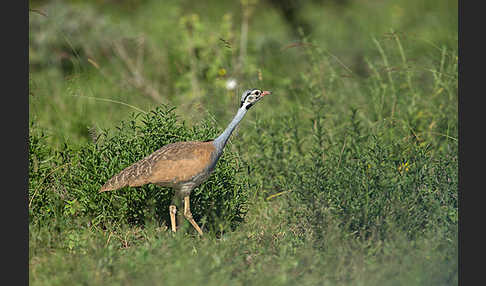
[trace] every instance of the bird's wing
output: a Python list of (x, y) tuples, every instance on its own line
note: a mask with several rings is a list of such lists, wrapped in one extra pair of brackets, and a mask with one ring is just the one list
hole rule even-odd
[(190, 142), (184, 142), (179, 144), (169, 145), (153, 153), (152, 159), (148, 159), (152, 161), (152, 169), (148, 178), (151, 183), (170, 183), (185, 182), (204, 171), (211, 164), (212, 155), (215, 151), (215, 148), (212, 142), (201, 142), (194, 141)]
[(100, 190), (100, 192), (115, 190), (127, 186), (139, 186), (150, 183), (169, 184), (180, 182), (187, 181), (204, 170), (209, 164), (211, 159), (211, 155), (215, 150), (214, 145), (210, 142), (188, 141), (190, 142), (179, 142), (166, 145), (144, 158), (129, 166), (107, 181)]

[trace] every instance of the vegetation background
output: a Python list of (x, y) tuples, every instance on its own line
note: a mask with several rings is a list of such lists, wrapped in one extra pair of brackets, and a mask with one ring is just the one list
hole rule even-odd
[[(351, 1), (324, 0), (158, 1), (144, 0), (30, 1), (29, 17), (29, 282), (33, 285), (175, 285), (183, 282), (189, 285), (421, 285), (456, 285), (458, 281), (458, 116), (458, 1)], [(171, 190), (152, 186), (100, 194), (96, 192), (110, 176), (168, 143), (184, 140), (209, 140), (219, 135), (237, 111), (241, 92), (251, 86), (274, 91), (246, 115), (209, 180), (195, 190), (191, 198), (195, 219), (203, 226), (205, 237), (198, 237), (188, 223), (175, 235), (166, 229)]]

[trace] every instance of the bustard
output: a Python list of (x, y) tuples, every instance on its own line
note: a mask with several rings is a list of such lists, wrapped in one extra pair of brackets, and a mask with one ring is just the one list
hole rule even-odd
[(253, 105), (271, 92), (253, 88), (243, 92), (240, 107), (235, 116), (222, 134), (213, 140), (204, 142), (196, 141), (178, 142), (166, 145), (139, 161), (129, 166), (110, 179), (100, 188), (99, 192), (115, 190), (126, 186), (135, 187), (151, 183), (165, 187), (171, 187), (175, 190), (175, 194), (172, 203), (169, 207), (169, 211), (171, 222), (171, 228), (173, 232), (177, 232), (176, 219), (177, 208), (175, 204), (176, 200), (183, 200), (184, 210), (184, 216), (201, 236), (203, 234), (202, 230), (194, 220), (190, 208), (190, 195), (192, 190), (206, 180), (214, 169), (231, 134), (247, 112)]

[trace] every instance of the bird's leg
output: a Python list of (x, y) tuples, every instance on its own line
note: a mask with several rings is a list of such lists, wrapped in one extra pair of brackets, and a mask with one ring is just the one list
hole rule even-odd
[(176, 215), (176, 222), (177, 228), (181, 228), (183, 225), (184, 221), (184, 217), (182, 212), (183, 206), (183, 200), (181, 197), (177, 196), (174, 199), (174, 203), (172, 204), (176, 205), (177, 209), (180, 210)]
[(182, 227), (183, 219), (183, 215), (181, 211), (178, 212), (177, 210), (182, 210), (182, 206), (183, 202), (180, 196), (176, 193), (176, 194), (172, 199), (171, 205), (169, 207), (169, 211), (171, 223), (171, 231), (176, 232), (178, 228)]
[(184, 215), (187, 220), (188, 220), (201, 236), (203, 235), (203, 232), (194, 220), (192, 216), (192, 214), (190, 210), (190, 201), (189, 196), (185, 196), (184, 199)]
[(171, 228), (173, 232), (176, 232), (176, 221), (175, 217), (176, 215), (177, 209), (175, 205), (170, 205), (169, 207), (169, 211), (171, 222)]

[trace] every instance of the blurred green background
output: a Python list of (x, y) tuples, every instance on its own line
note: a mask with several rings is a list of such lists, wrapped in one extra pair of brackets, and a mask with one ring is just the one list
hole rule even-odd
[[(458, 280), (458, 199), (457, 151), (458, 141), (458, 1), (258, 0), (225, 1), (75, 0), (69, 1), (29, 1), (29, 281), (34, 285), (180, 285), (407, 285), (456, 285)], [(274, 92), (249, 111), (229, 142), (214, 174), (191, 195), (193, 214), (206, 233), (200, 239), (187, 227), (173, 236), (166, 229), (170, 190), (148, 186), (98, 195), (97, 190), (110, 176), (165, 144), (177, 140), (209, 140), (221, 133), (237, 111), (242, 91), (255, 87)]]
[[(275, 95), (267, 99), (267, 106), (255, 111), (259, 116), (271, 118), (275, 114), (285, 113), (292, 108), (301, 108), (312, 98), (306, 91), (307, 81), (322, 81), (337, 77), (340, 85), (339, 95), (333, 98), (332, 113), (344, 113), (347, 105), (364, 106), (369, 99), (354, 87), (378, 73), (383, 74), (390, 70), (396, 75), (413, 71), (413, 84), (426, 86), (433, 76), (426, 70), (441, 60), (441, 53), (454, 53), (457, 49), (457, 1), (294, 1), (250, 1), (243, 1), (113, 1), (30, 1), (31, 9), (38, 10), (29, 12), (29, 53), (30, 121), (48, 130), (55, 145), (69, 140), (81, 144), (90, 138), (88, 128), (112, 128), (130, 112), (147, 111), (162, 102), (177, 106), (182, 119), (192, 122), (200, 120), (212, 113), (219, 127), (224, 127), (235, 111), (241, 92), (247, 88), (256, 87), (274, 90)], [(319, 67), (318, 75), (311, 72), (310, 63), (318, 60), (309, 56), (310, 47), (318, 48), (327, 61)], [(236, 79), (236, 89), (228, 91), (225, 87), (230, 79)], [(406, 58), (403, 62), (395, 37), (399, 39)], [(384, 61), (380, 49), (384, 50), (389, 61)], [(367, 62), (374, 63), (374, 71)], [(437, 90), (429, 90), (431, 96)]]

